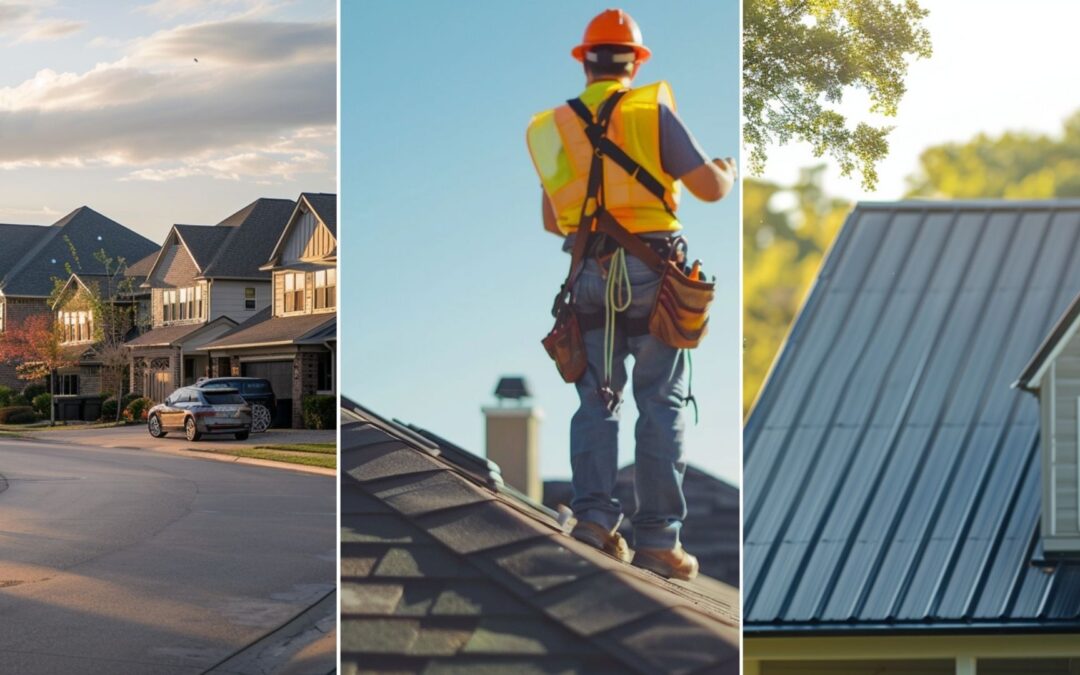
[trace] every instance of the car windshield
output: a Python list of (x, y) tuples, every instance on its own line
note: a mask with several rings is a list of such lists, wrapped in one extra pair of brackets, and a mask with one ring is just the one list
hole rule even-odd
[(239, 394), (232, 392), (225, 393), (209, 392), (204, 392), (204, 396), (207, 402), (212, 405), (239, 404), (243, 404), (244, 400)]
[(268, 382), (264, 381), (252, 381), (243, 383), (243, 389), (244, 393), (253, 394), (264, 394), (270, 392), (270, 387)]

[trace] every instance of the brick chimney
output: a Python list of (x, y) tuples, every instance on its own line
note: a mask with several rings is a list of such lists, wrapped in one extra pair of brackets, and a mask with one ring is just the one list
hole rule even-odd
[(497, 405), (484, 407), (487, 458), (499, 465), (504, 482), (538, 502), (542, 501), (543, 487), (539, 469), (539, 427), (543, 412), (531, 404), (529, 388), (523, 377), (513, 376), (501, 378), (495, 390)]

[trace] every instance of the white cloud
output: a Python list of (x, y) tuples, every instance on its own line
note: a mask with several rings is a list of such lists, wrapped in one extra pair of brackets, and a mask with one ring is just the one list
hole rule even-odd
[(67, 37), (82, 30), (87, 25), (85, 21), (45, 16), (44, 11), (52, 3), (46, 0), (39, 0), (33, 3), (27, 2), (15, 2), (0, 0), (0, 35), (15, 36), (14, 43), (32, 42), (54, 40)]
[(0, 88), (0, 129), (6, 130), (0, 146), (0, 169), (47, 166), (81, 167), (108, 166), (130, 169), (127, 180), (168, 180), (200, 175), (235, 181), (247, 177), (270, 181), (308, 172), (332, 172), (336, 115), (336, 32), (333, 24), (236, 20), (180, 26), (134, 41), (127, 56), (80, 73), (44, 70), (17, 85)]
[(246, 14), (269, 10), (269, 4), (264, 0), (157, 0), (154, 2), (139, 6), (136, 11), (168, 20), (183, 16), (198, 16), (203, 18), (231, 16), (237, 13)]

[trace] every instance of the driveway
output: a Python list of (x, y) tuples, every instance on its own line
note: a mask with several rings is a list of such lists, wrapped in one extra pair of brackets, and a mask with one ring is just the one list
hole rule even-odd
[(34, 441), (0, 439), (0, 558), (0, 673), (155, 673), (252, 672), (235, 664), (260, 664), (258, 672), (325, 673), (334, 668), (336, 557), (335, 480), (329, 477), (141, 451), (74, 446), (59, 432)]

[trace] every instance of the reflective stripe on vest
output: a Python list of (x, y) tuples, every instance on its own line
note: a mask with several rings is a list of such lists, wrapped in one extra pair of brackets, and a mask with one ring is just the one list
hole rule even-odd
[[(529, 126), (526, 139), (544, 190), (554, 209), (560, 231), (565, 235), (576, 231), (581, 213), (593, 150), (584, 132), (584, 122), (566, 105), (535, 115)], [(657, 179), (665, 188), (669, 208), (673, 212), (678, 208), (680, 183), (664, 172), (661, 163), (659, 131), (659, 106), (663, 104), (674, 110), (675, 106), (669, 85), (665, 81), (629, 90), (613, 112), (607, 136)], [(680, 229), (680, 224), (649, 191), (610, 159), (604, 158), (604, 193), (607, 210), (629, 231), (635, 233), (675, 231)], [(580, 98), (594, 112), (607, 97), (622, 86), (618, 82), (602, 81), (589, 86)]]

